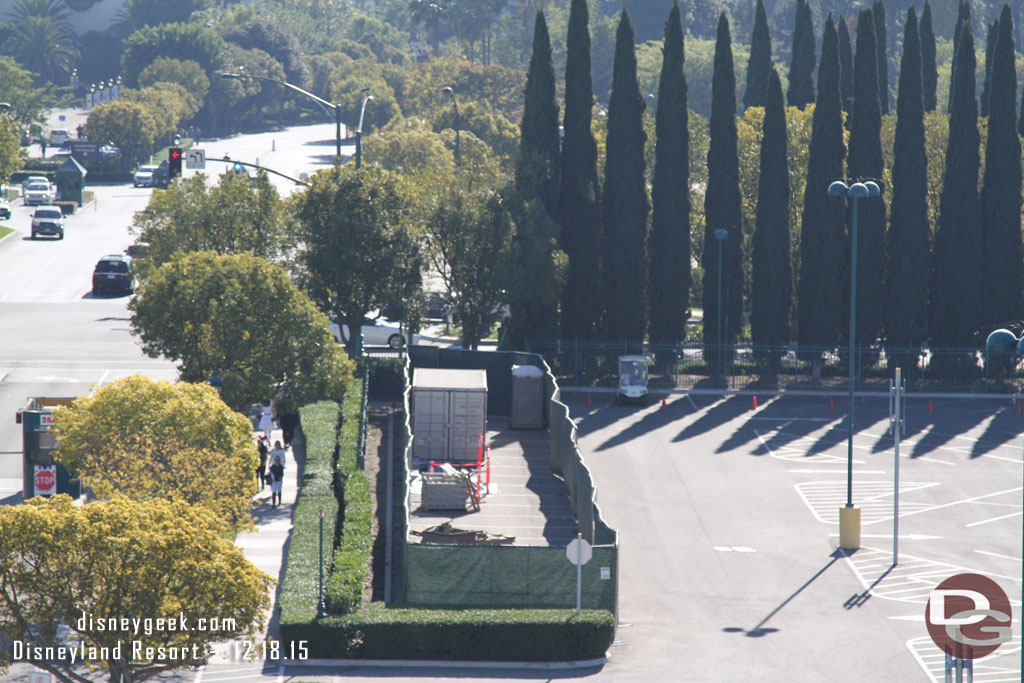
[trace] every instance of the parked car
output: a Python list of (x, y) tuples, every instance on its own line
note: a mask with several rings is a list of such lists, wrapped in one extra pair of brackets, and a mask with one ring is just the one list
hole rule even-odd
[(95, 295), (107, 291), (116, 291), (128, 293), (133, 293), (135, 286), (135, 281), (132, 266), (132, 257), (124, 254), (113, 254), (102, 257), (96, 264), (92, 278), (92, 290)]
[(5, 198), (0, 197), (0, 218), (7, 219), (11, 219), (11, 210), (9, 202)]
[[(364, 346), (387, 346), (396, 350), (404, 348), (407, 342), (408, 333), (399, 323), (390, 321), (382, 317), (374, 319), (366, 318), (361, 328)], [(337, 322), (331, 324), (329, 329), (339, 344), (344, 343)], [(341, 329), (344, 333), (344, 337), (348, 339), (349, 333), (347, 324), (342, 324)], [(417, 344), (419, 340), (419, 335), (412, 335), (412, 343)]]
[(58, 206), (48, 206), (44, 205), (37, 208), (33, 214), (31, 224), (31, 238), (36, 239), (38, 235), (48, 235), (55, 236), (59, 239), (64, 239), (65, 221), (62, 211)]
[(153, 187), (156, 181), (156, 173), (159, 166), (153, 165), (143, 165), (138, 168), (133, 177), (133, 183), (135, 187)]
[(54, 201), (55, 197), (54, 189), (48, 181), (40, 181), (36, 180), (28, 183), (24, 187), (24, 192), (23, 203), (26, 205), (49, 205)]
[(51, 130), (50, 137), (50, 141), (52, 145), (58, 146), (62, 145), (71, 138), (67, 130), (59, 129)]

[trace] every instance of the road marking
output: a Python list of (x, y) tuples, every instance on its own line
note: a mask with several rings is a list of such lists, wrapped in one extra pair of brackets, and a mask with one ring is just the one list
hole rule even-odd
[(699, 410), (698, 407), (693, 400), (692, 396), (688, 393), (686, 396), (694, 410)]
[[(792, 444), (806, 443), (809, 448), (816, 444), (817, 440), (809, 436), (798, 436), (775, 430), (765, 432), (755, 429), (754, 432), (760, 442), (768, 451), (770, 456), (777, 459), (799, 462), (806, 462), (811, 458), (815, 458), (815, 464), (834, 462), (846, 465), (846, 457), (824, 453), (815, 453), (809, 455), (806, 451), (795, 448)], [(773, 449), (765, 438), (765, 434), (773, 433), (782, 436), (794, 437), (792, 441), (785, 445)], [(865, 464), (863, 460), (853, 459), (854, 464)]]
[[(1020, 659), (1016, 656), (1020, 651), (1020, 635), (1015, 633), (1010, 642), (1004, 644), (988, 656), (974, 660), (974, 680), (979, 683), (1016, 682), (1020, 680)], [(935, 645), (929, 635), (905, 641), (906, 645), (922, 669), (933, 683), (940, 683), (945, 680), (945, 655)]]
[(1017, 562), (1022, 562), (1021, 558), (1017, 557), (1008, 556), (988, 551), (977, 549), (975, 549), (974, 552), (995, 557), (1011, 560)]
[[(914, 540), (930, 540), (941, 539), (942, 536), (919, 534), (902, 534), (898, 537), (901, 539)], [(861, 534), (861, 538), (882, 538), (891, 539), (893, 534)], [(839, 537), (840, 533), (830, 533), (829, 537)]]
[[(840, 508), (845, 500), (847, 483), (845, 479), (806, 482), (794, 485), (798, 494), (818, 521), (825, 524), (838, 524)], [(892, 483), (887, 481), (874, 481), (872, 482), (859, 482), (857, 486), (863, 526), (892, 520)], [(933, 505), (901, 499), (901, 517), (932, 509)], [(940, 485), (940, 482), (900, 482), (900, 497), (908, 493)]]
[(785, 421), (800, 421), (823, 422), (830, 422), (834, 420), (830, 418), (802, 417), (770, 417), (756, 416), (748, 418), (750, 420), (762, 420)]
[(991, 522), (1021, 515), (1023, 513), (1020, 511), (1001, 516), (967, 524), (965, 526), (968, 528), (984, 524)]
[(97, 383), (98, 385), (102, 385), (104, 384), (106, 379), (112, 371), (109, 369), (107, 369), (100, 378)]
[(716, 546), (712, 548), (719, 552), (730, 552), (749, 553), (753, 553), (757, 551), (755, 549), (748, 546), (734, 546), (730, 547), (726, 546)]
[[(794, 473), (821, 473), (834, 474), (841, 473), (841, 468), (839, 469), (824, 469), (820, 470), (812, 469), (788, 469), (787, 472)], [(858, 469), (857, 474), (884, 475), (889, 473), (883, 470), (866, 470)]]

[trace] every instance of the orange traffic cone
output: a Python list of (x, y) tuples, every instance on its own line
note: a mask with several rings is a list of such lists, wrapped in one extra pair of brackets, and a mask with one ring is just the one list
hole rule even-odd
[(586, 398), (586, 407), (592, 407), (591, 393), (590, 395), (589, 391)]
[(934, 412), (933, 404), (933, 400), (929, 398), (928, 406), (928, 410), (929, 414)]
[(1022, 405), (1020, 400), (1018, 399), (1016, 402), (1016, 410), (1017, 414), (1022, 414)]
[(664, 396), (663, 395), (661, 403), (661, 407), (664, 408), (667, 406), (666, 397)]
[(752, 409), (755, 410), (758, 408), (758, 404), (756, 395), (753, 396), (752, 405)]
[(829, 408), (830, 412), (835, 410), (834, 405), (834, 397), (830, 396), (829, 399)]

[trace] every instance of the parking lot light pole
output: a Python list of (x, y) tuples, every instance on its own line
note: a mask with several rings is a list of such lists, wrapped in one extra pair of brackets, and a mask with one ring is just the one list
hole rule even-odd
[(460, 166), (461, 161), (460, 150), (460, 135), (461, 121), (458, 109), (457, 101), (454, 89), (450, 86), (445, 86), (442, 90), (443, 93), (451, 97), (453, 104), (455, 116), (455, 141), (454, 158), (456, 166)]
[(356, 142), (355, 165), (356, 169), (361, 168), (362, 147), (361, 143), (363, 127), (363, 123), (366, 107), (368, 102), (374, 100), (373, 96), (369, 94), (371, 88), (365, 88), (360, 91), (364, 96), (361, 108), (360, 115), (356, 135)]
[(714, 231), (714, 236), (717, 241), (718, 245), (717, 278), (717, 296), (716, 300), (717, 306), (716, 325), (717, 323), (716, 366), (716, 379), (721, 378), (722, 333), (722, 327), (721, 323), (722, 317), (722, 254), (723, 244), (728, 236), (728, 231), (724, 229), (720, 228)]
[(340, 105), (331, 103), (293, 84), (277, 79), (246, 74), (230, 73), (222, 73), (221, 77), (225, 79), (249, 80), (258, 80), (276, 83), (301, 94), (313, 100), (326, 110), (332, 112), (335, 120), (336, 136), (336, 165), (341, 165), (341, 119), (342, 113)]
[(852, 201), (852, 215), (850, 232), (851, 238), (849, 336), (849, 371), (848, 394), (849, 404), (848, 433), (847, 484), (846, 505), (840, 509), (840, 547), (849, 550), (857, 550), (860, 546), (860, 510), (852, 505), (852, 467), (854, 420), (855, 331), (857, 258), (858, 200), (864, 198), (880, 196), (880, 187), (873, 181), (857, 182), (848, 186), (845, 182), (837, 180), (831, 183), (828, 188), (828, 195), (847, 197)]

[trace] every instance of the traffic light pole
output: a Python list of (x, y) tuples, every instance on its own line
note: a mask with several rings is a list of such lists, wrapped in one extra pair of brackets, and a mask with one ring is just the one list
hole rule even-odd
[(277, 171), (270, 168), (251, 163), (234, 160), (226, 156), (222, 159), (206, 157), (206, 162), (217, 162), (238, 165), (265, 171), (291, 181), (300, 185), (307, 186), (310, 184), (303, 180), (289, 176), (283, 173)]

